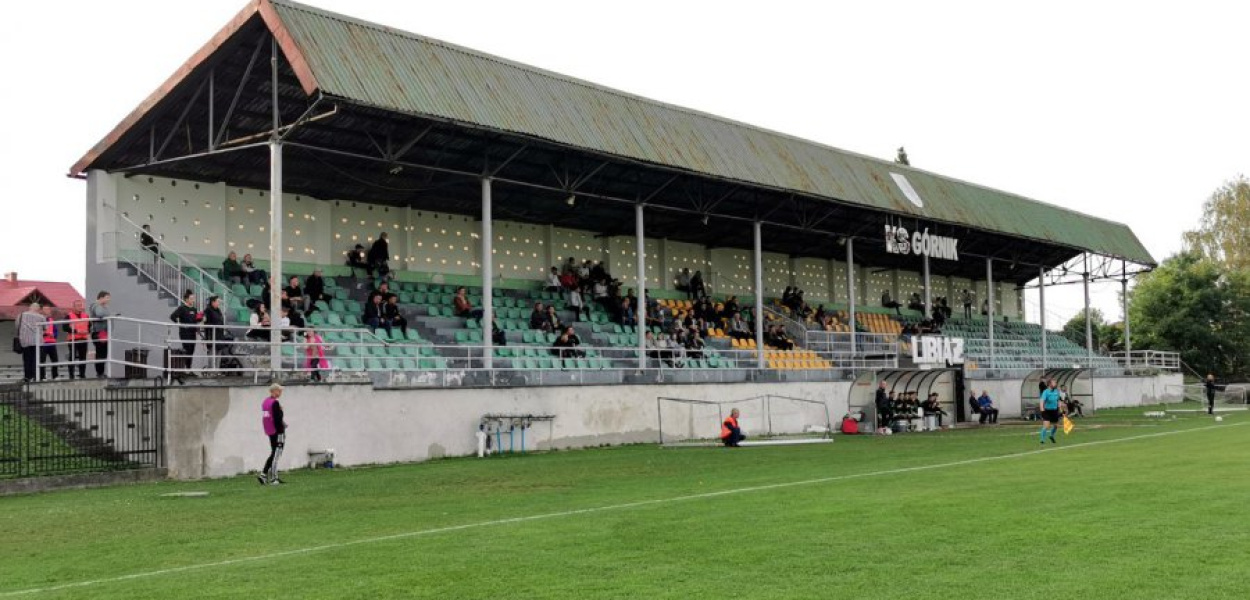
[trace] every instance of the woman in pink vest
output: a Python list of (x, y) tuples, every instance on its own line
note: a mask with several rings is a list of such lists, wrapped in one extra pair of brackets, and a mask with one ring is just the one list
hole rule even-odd
[(323, 381), (320, 371), (329, 369), (329, 364), (325, 357), (325, 348), (322, 337), (311, 327), (305, 331), (305, 345), (306, 359), (304, 368), (311, 371), (311, 380), (317, 382)]
[(269, 440), (271, 451), (262, 471), (257, 477), (260, 485), (279, 485), (283, 483), (278, 477), (278, 464), (284, 447), (286, 426), (283, 409), (278, 399), (282, 396), (283, 388), (280, 384), (274, 383), (269, 388), (269, 396), (262, 402), (262, 423), (264, 431)]

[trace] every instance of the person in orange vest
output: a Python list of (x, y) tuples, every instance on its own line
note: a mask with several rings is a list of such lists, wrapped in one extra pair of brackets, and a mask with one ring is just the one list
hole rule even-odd
[(742, 434), (738, 420), (740, 414), (739, 409), (733, 408), (730, 414), (722, 423), (721, 433), (720, 438), (726, 447), (738, 447), (740, 442), (745, 439), (746, 436)]
[(57, 330), (53, 322), (53, 315), (51, 306), (43, 306), (42, 310), (45, 320), (44, 330), (40, 352), (40, 380), (46, 381), (47, 365), (51, 365), (51, 371), (52, 379), (57, 379), (59, 375), (57, 344)]
[(90, 323), (90, 316), (85, 312), (82, 300), (75, 300), (66, 317), (69, 322), (62, 327), (66, 331), (69, 344), (69, 354), (70, 360), (80, 364), (68, 366), (69, 376), (71, 380), (75, 378), (75, 368), (79, 379), (85, 379)]

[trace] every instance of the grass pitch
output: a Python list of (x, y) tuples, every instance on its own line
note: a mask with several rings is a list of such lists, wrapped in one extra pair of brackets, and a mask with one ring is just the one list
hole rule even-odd
[[(690, 598), (1135, 598), (1245, 598), (1250, 588), (1250, 545), (1246, 544), (1250, 414), (1227, 414), (1221, 424), (1200, 416), (1167, 421), (1146, 419), (1136, 410), (1104, 411), (1041, 452), (1034, 427), (1006, 425), (964, 431), (879, 437), (840, 437), (834, 444), (751, 449), (663, 449), (640, 446), (513, 457), (447, 460), (418, 465), (289, 473), (287, 487), (262, 488), (250, 477), (195, 483), (161, 483), (0, 499), (0, 598)], [(170, 498), (164, 493), (210, 491), (208, 498)]]

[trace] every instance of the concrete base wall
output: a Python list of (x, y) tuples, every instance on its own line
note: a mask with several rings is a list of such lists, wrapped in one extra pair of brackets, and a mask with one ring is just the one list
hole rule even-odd
[[(808, 425), (823, 424), (825, 407), (835, 425), (846, 412), (851, 382), (830, 383), (712, 384), (696, 385), (637, 385), (445, 390), (380, 390), (368, 385), (290, 386), (282, 399), (289, 428), (281, 469), (306, 467), (309, 451), (335, 450), (337, 463), (345, 466), (421, 461), (433, 458), (470, 455), (476, 451), (476, 432), (482, 416), (491, 413), (556, 415), (552, 424), (538, 423), (527, 434), (526, 446), (530, 451), (658, 441), (657, 411), (662, 409), (666, 439), (715, 436), (718, 428), (717, 409), (664, 401), (657, 408), (657, 396), (719, 401), (742, 398), (742, 425), (749, 436), (767, 429), (760, 400), (744, 400), (768, 394), (818, 400), (824, 407), (775, 400), (772, 411), (774, 432), (795, 432)], [(250, 387), (169, 389), (167, 395), (167, 461), (170, 477), (181, 479), (231, 476), (261, 469), (269, 449), (261, 429), (260, 405), (267, 392), (263, 386)], [(1095, 406), (1101, 408), (1157, 403), (1167, 385), (1180, 383), (1178, 374), (1157, 377), (1096, 379)], [(988, 390), (1006, 419), (1021, 416), (1021, 380), (980, 380), (975, 391)]]
[[(767, 394), (822, 401), (835, 423), (845, 414), (850, 382), (773, 384), (592, 386), (537, 388), (391, 391), (360, 385), (290, 386), (282, 399), (288, 425), (287, 445), (279, 467), (286, 469), (307, 466), (308, 452), (334, 448), (337, 463), (345, 466), (418, 461), (447, 456), (463, 456), (476, 452), (475, 433), (483, 415), (490, 413), (550, 414), (556, 417), (552, 424), (537, 424), (529, 431), (526, 446), (531, 450), (658, 441), (657, 396), (710, 400), (744, 399)], [(267, 394), (263, 386), (220, 388), (175, 388), (167, 391), (167, 465), (171, 477), (181, 479), (230, 476), (261, 469), (269, 449), (261, 428), (260, 404)], [(682, 437), (715, 435), (718, 428), (715, 411), (694, 418), (689, 409), (677, 403), (664, 403), (666, 433)], [(774, 432), (800, 431), (805, 425), (824, 424), (823, 409), (774, 399)], [(741, 404), (743, 429), (749, 435), (766, 430), (758, 400)]]

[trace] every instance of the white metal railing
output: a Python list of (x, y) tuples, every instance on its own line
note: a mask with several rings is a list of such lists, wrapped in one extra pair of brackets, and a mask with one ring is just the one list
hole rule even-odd
[(1178, 352), (1147, 350), (1139, 350), (1130, 352), (1115, 352), (1110, 355), (1121, 366), (1127, 369), (1142, 368), (1155, 368), (1170, 371), (1181, 371), (1181, 360)]
[(894, 335), (857, 332), (853, 334), (849, 332), (808, 331), (806, 335), (806, 345), (808, 349), (822, 353), (831, 353), (850, 356), (880, 356), (884, 355), (893, 356), (896, 366), (900, 345), (898, 337)]
[[(61, 327), (72, 321), (52, 321), (60, 336), (55, 343), (43, 344), (36, 363), (37, 370), (83, 368), (92, 376), (95, 365), (104, 365), (110, 377), (146, 377), (151, 374), (171, 381), (189, 376), (249, 376), (254, 380), (273, 374), (321, 374), (327, 378), (371, 377), (375, 373), (407, 373), (401, 377), (387, 376), (391, 382), (456, 385), (470, 375), (487, 385), (514, 383), (522, 373), (530, 384), (561, 383), (618, 383), (629, 377), (641, 382), (670, 380), (676, 374), (700, 373), (693, 381), (748, 381), (758, 361), (756, 351), (706, 347), (700, 350), (673, 347), (648, 348), (645, 367), (641, 368), (636, 346), (580, 346), (573, 348), (539, 345), (495, 346), (492, 367), (486, 366), (484, 345), (435, 344), (428, 342), (389, 341), (367, 329), (315, 329), (323, 341), (313, 344), (303, 334), (313, 329), (291, 329), (279, 344), (281, 359), (273, 365), (267, 328), (255, 339), (247, 336), (248, 326), (189, 326), (124, 317), (105, 318), (108, 335), (103, 356), (91, 340), (76, 354), (75, 343), (66, 339)], [(840, 371), (897, 368), (897, 356), (867, 356), (838, 351), (795, 350), (789, 352), (765, 349), (766, 371), (779, 372), (783, 378), (818, 381), (840, 379)], [(181, 339), (186, 328), (194, 331), (194, 338)], [(324, 352), (325, 363), (308, 360), (319, 356)], [(434, 371), (443, 375), (417, 377)], [(183, 345), (194, 347), (185, 353)]]
[(208, 298), (213, 295), (222, 296), (223, 306), (230, 306), (232, 293), (229, 286), (191, 260), (158, 241), (156, 248), (145, 248), (140, 240), (145, 233), (155, 238), (155, 234), (144, 230), (126, 216), (119, 213), (117, 217), (121, 226), (119, 230), (108, 234), (115, 259), (136, 269), (144, 277), (150, 280), (163, 291), (179, 301), (186, 290), (192, 290), (196, 295), (197, 308), (201, 310), (206, 306)]
[(772, 305), (764, 304), (764, 312), (768, 317), (765, 321), (766, 328), (778, 324), (782, 325), (787, 336), (798, 343), (806, 345), (808, 338), (808, 327), (803, 323), (778, 310)]

